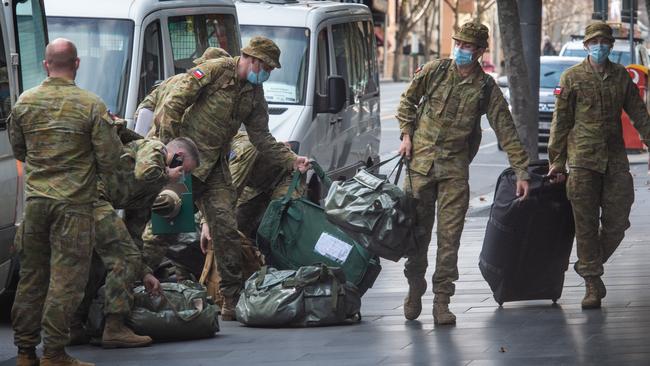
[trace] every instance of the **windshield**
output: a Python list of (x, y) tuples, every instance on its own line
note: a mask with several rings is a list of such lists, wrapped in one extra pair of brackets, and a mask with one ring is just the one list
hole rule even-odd
[(49, 39), (61, 37), (69, 39), (76, 45), (80, 61), (80, 65), (76, 78), (77, 85), (98, 95), (112, 112), (120, 116), (124, 116), (130, 64), (134, 24), (129, 20), (121, 20), (65, 17), (47, 17)]
[(557, 62), (551, 63), (543, 63), (543, 61), (540, 65), (540, 88), (554, 88), (559, 86), (560, 77), (563, 72), (568, 68), (576, 64), (578, 62), (574, 62), (566, 63), (568, 62), (558, 63)]
[(263, 35), (273, 40), (281, 50), (280, 63), (282, 68), (273, 70), (269, 79), (263, 85), (265, 96), (268, 103), (273, 104), (304, 104), (304, 99), (308, 62), (309, 30), (304, 28), (276, 27), (272, 26), (241, 25), (242, 44), (246, 46), (252, 37), (258, 35)]
[[(622, 51), (612, 50), (609, 56), (610, 61), (621, 64), (626, 66), (630, 64), (630, 51), (626, 52)], [(566, 49), (564, 53), (560, 56), (568, 56), (583, 57), (583, 58), (587, 56), (587, 51), (584, 49)]]

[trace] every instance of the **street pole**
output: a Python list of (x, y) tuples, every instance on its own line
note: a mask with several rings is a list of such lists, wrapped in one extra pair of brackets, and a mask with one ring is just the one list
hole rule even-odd
[[(527, 128), (529, 139), (528, 144), (535, 144), (528, 147), (537, 153), (538, 149), (539, 115), (539, 90), (541, 43), (542, 0), (519, 0), (519, 12), (524, 58), (527, 67), (530, 86), (530, 103), (536, 107), (529, 109), (532, 114), (527, 120), (531, 123)], [(536, 159), (538, 154), (535, 154), (531, 159)]]
[(634, 3), (637, 1), (635, 0), (629, 0), (631, 4), (630, 13), (630, 27), (629, 31), (630, 53), (630, 62), (631, 64), (635, 64), (635, 55), (634, 32), (634, 27), (636, 7)]

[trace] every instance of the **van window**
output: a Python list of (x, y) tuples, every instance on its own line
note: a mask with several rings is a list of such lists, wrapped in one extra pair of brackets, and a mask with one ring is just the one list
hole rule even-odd
[[(9, 72), (6, 58), (4, 41), (0, 43), (0, 122), (5, 122), (8, 117), (11, 110), (11, 89), (10, 85), (8, 72)], [(0, 40), (4, 40), (1, 27), (0, 29)]]
[(144, 99), (150, 92), (153, 86), (156, 81), (164, 79), (162, 57), (162, 41), (159, 21), (155, 21), (148, 25), (145, 30), (143, 42), (143, 50), (138, 99), (138, 103)]
[(371, 81), (371, 77), (369, 64), (375, 59), (374, 54), (375, 51), (370, 49), (372, 41), (369, 40), (364, 22), (354, 22), (350, 23), (336, 24), (332, 26), (334, 50), (337, 68), (337, 73), (344, 77), (347, 82), (351, 95), (357, 98), (367, 93), (372, 89), (376, 89), (375, 81)]
[(46, 74), (42, 66), (46, 44), (45, 35), (45, 27), (42, 8), (39, 0), (28, 0), (15, 3), (16, 25), (18, 36), (18, 43), (20, 59), (21, 90), (25, 90), (38, 85), (45, 79)]
[(194, 66), (193, 60), (201, 56), (207, 47), (218, 47), (222, 48), (232, 55), (239, 54), (237, 37), (238, 37), (234, 16), (226, 14), (208, 14), (203, 15), (170, 17), (168, 21), (174, 64), (175, 73), (181, 73)]
[(322, 29), (319, 33), (317, 41), (316, 60), (317, 64), (316, 79), (316, 91), (324, 96), (327, 92), (327, 79), (330, 75), (329, 53), (329, 42), (327, 29)]
[(48, 17), (48, 32), (50, 39), (62, 37), (70, 40), (76, 45), (80, 62), (80, 66), (77, 72), (76, 81), (77, 85), (98, 95), (112, 112), (120, 116), (124, 116), (124, 112), (129, 81), (129, 76), (131, 63), (134, 22), (130, 20), (95, 18), (63, 17)]
[(247, 45), (251, 38), (258, 35), (263, 35), (274, 41), (281, 50), (280, 61), (282, 67), (271, 72), (270, 78), (263, 84), (265, 97), (268, 103), (291, 104), (303, 104), (306, 85), (309, 56), (310, 31), (306, 28), (250, 25), (241, 25), (242, 44)]

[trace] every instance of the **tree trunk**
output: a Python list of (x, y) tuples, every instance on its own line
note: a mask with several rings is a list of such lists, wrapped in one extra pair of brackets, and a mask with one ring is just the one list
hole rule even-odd
[(538, 143), (534, 137), (538, 128), (538, 121), (531, 120), (526, 116), (536, 116), (538, 106), (530, 102), (531, 91), (527, 68), (524, 57), (517, 0), (497, 0), (499, 28), (506, 66), (506, 72), (508, 79), (513, 118), (520, 138), (531, 159), (536, 159), (538, 155)]
[(430, 58), (430, 53), (431, 31), (432, 33), (431, 26), (431, 20), (430, 18), (427, 14), (424, 18), (424, 47), (425, 45), (424, 54), (424, 63), (428, 62)]
[(395, 41), (395, 46), (393, 62), (392, 76), (392, 80), (396, 82), (400, 80), (400, 63), (402, 51), (403, 43), (405, 37), (403, 36), (403, 32), (401, 29), (396, 32)]

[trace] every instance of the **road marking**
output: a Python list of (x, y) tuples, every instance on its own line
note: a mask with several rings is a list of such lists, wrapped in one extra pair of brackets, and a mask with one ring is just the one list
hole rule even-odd
[(479, 150), (490, 147), (495, 146), (499, 143), (497, 141), (493, 141), (495, 142), (488, 143), (480, 146), (479, 149)]
[(390, 118), (394, 118), (396, 117), (392, 114), (388, 115), (384, 115), (380, 117), (381, 120), (392, 119)]

